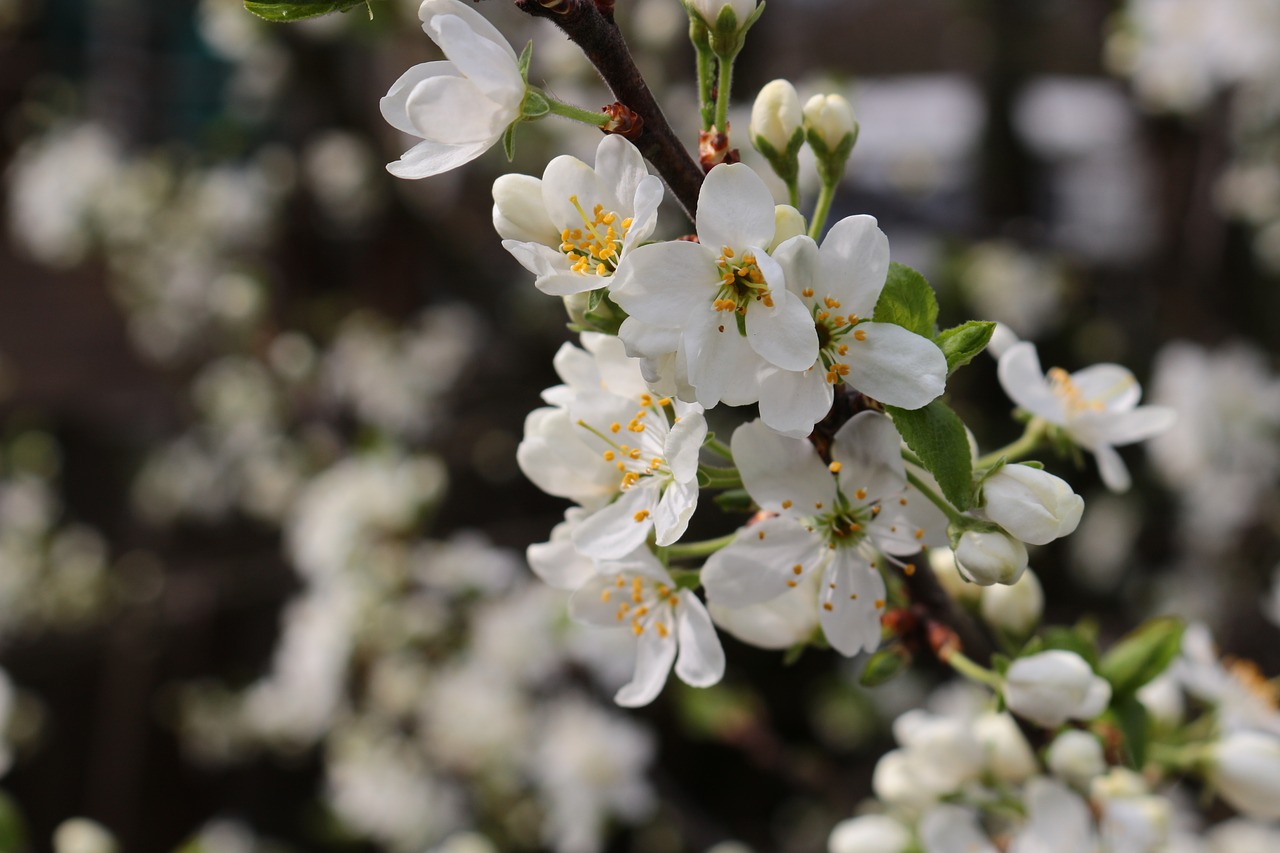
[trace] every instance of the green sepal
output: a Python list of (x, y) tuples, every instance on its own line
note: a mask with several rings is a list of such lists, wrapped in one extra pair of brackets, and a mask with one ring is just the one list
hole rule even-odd
[(750, 513), (754, 511), (754, 501), (745, 489), (733, 489), (722, 492), (712, 499), (723, 511), (731, 513)]
[(828, 147), (825, 141), (814, 128), (805, 129), (805, 138), (815, 155), (815, 165), (823, 185), (833, 187), (839, 183), (843, 176), (847, 162), (857, 141), (860, 131), (860, 125), (855, 122), (851, 133), (847, 133), (833, 149)]
[(949, 375), (959, 368), (967, 364), (987, 347), (995, 328), (995, 323), (986, 321), (969, 321), (963, 324), (942, 331), (933, 339), (946, 357)]
[(526, 91), (520, 107), (522, 119), (536, 119), (551, 113), (551, 106), (547, 97), (535, 88), (529, 87)]
[(522, 77), (527, 83), (528, 75), (533, 49), (533, 42), (531, 39), (526, 45), (518, 58), (518, 68)]
[(960, 511), (968, 510), (972, 504), (973, 484), (972, 458), (967, 434), (962, 421), (940, 398), (919, 409), (909, 410), (891, 406), (884, 406), (906, 443), (936, 480), (946, 499)]
[(1133, 770), (1141, 770), (1146, 762), (1149, 737), (1149, 720), (1146, 708), (1136, 695), (1128, 694), (1112, 699), (1112, 718), (1123, 736), (1123, 751), (1126, 761)]
[(1111, 684), (1115, 696), (1129, 696), (1159, 675), (1170, 665), (1180, 652), (1185, 623), (1176, 617), (1166, 616), (1149, 620), (1136, 628), (1116, 643), (1101, 660), (1097, 672)]
[(516, 126), (519, 122), (513, 122), (504, 132), (502, 138), (503, 149), (508, 162), (512, 162), (514, 159), (515, 147), (514, 138)]
[[(1087, 624), (1078, 624), (1072, 627), (1054, 626), (1046, 628), (1042, 633), (1040, 650), (1063, 650), (1076, 653), (1096, 671), (1098, 666), (1098, 654), (1096, 640)], [(1022, 656), (1026, 656), (1025, 648)]]
[(372, 9), (367, 0), (289, 0), (283, 3), (276, 0), (245, 0), (244, 6), (246, 10), (263, 19), (274, 22), (293, 22), (321, 16), (335, 12), (344, 12), (357, 6), (366, 6), (372, 18)]
[(606, 293), (606, 288), (597, 288), (588, 292), (588, 306), (587, 311), (592, 312), (598, 309)]
[(764, 137), (756, 135), (751, 137), (752, 145), (767, 161), (777, 176), (789, 186), (798, 179), (799, 169), (799, 162), (798, 153), (804, 142), (805, 137), (802, 128), (796, 128), (784, 151), (779, 151), (770, 144)]
[(872, 654), (868, 659), (859, 678), (859, 682), (863, 687), (872, 688), (885, 684), (904, 671), (911, 661), (911, 654), (899, 644), (894, 644)]
[(938, 306), (933, 289), (923, 275), (907, 266), (893, 261), (890, 266), (884, 287), (873, 312), (873, 319), (877, 322), (893, 323), (931, 340), (934, 338)]
[(782, 662), (783, 666), (792, 666), (798, 662), (808, 647), (808, 642), (800, 642), (791, 646), (785, 651)]

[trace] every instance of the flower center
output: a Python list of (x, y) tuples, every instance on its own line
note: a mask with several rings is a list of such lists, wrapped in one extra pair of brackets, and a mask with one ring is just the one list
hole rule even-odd
[(849, 350), (849, 340), (859, 342), (866, 340), (866, 332), (855, 327), (865, 321), (854, 313), (840, 314), (841, 302), (829, 294), (820, 303), (814, 297), (813, 288), (805, 288), (800, 294), (811, 301), (811, 309), (818, 337), (819, 357), (826, 371), (826, 380), (833, 385), (841, 384), (851, 368), (845, 359)]
[(573, 195), (568, 198), (578, 212), (583, 224), (582, 228), (564, 228), (561, 234), (562, 241), (560, 248), (572, 264), (571, 269), (575, 272), (586, 275), (592, 274), (602, 277), (611, 276), (616, 269), (625, 237), (632, 225), (632, 218), (624, 218), (620, 221), (617, 212), (603, 210), (602, 204), (596, 204), (590, 216), (582, 206), (577, 196)]
[[(608, 447), (602, 454), (606, 461), (614, 463), (621, 475), (619, 490), (626, 491), (647, 477), (671, 477), (671, 472), (664, 455), (665, 449), (663, 442), (668, 425), (665, 409), (673, 404), (671, 398), (664, 397), (656, 400), (649, 393), (639, 395), (640, 408), (626, 425), (614, 421), (603, 430), (579, 420), (579, 425), (588, 430)], [(620, 442), (613, 437), (619, 436), (624, 430), (635, 435), (635, 445)], [(635, 519), (638, 523), (646, 520), (648, 513), (642, 510)]]
[[(739, 318), (744, 317), (751, 302), (758, 301), (771, 308), (774, 304), (771, 292), (753, 253), (745, 252), (739, 259), (731, 247), (725, 246), (716, 261), (721, 279), (713, 301), (713, 306), (717, 312), (734, 312)], [(740, 328), (740, 333), (745, 334), (745, 328)]]
[(1104, 404), (1098, 400), (1086, 399), (1078, 386), (1073, 382), (1069, 373), (1061, 367), (1053, 367), (1047, 373), (1051, 392), (1062, 400), (1066, 409), (1071, 412), (1092, 411), (1100, 411), (1104, 409)]
[(673, 610), (679, 602), (675, 589), (663, 582), (635, 575), (629, 579), (620, 573), (615, 579), (613, 587), (604, 589), (601, 594), (601, 601), (607, 603), (616, 600), (619, 605), (615, 615), (618, 622), (630, 621), (633, 632), (638, 636), (651, 628), (664, 639), (670, 635), (671, 628), (669, 623), (673, 618)]

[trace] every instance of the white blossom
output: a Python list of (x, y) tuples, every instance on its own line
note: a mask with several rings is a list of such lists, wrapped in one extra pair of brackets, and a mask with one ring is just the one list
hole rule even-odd
[(1104, 679), (1095, 675), (1087, 662), (1072, 651), (1050, 650), (1015, 660), (1006, 671), (1003, 695), (1008, 708), (1014, 713), (1040, 725), (1050, 728), (1060, 725), (1068, 719), (1091, 720), (1103, 712), (1111, 698), (1111, 688)]
[(1042, 545), (1075, 531), (1083, 514), (1084, 501), (1067, 482), (1045, 471), (1025, 465), (1011, 464), (1003, 466), (982, 483), (984, 514), (1020, 540), (1029, 544)]
[(1208, 776), (1215, 789), (1226, 801), (1244, 815), (1253, 819), (1271, 821), (1280, 820), (1280, 737), (1260, 732), (1240, 731), (1229, 734), (1213, 745)]
[(980, 611), (983, 618), (989, 625), (1009, 632), (1016, 636), (1027, 636), (1039, 623), (1044, 607), (1044, 595), (1038, 577), (1028, 568), (1014, 584), (999, 584), (983, 587), (981, 591)]

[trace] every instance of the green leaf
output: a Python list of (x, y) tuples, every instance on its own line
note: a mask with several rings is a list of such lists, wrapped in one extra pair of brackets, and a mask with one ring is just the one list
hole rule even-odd
[(1079, 627), (1053, 626), (1044, 630), (1042, 636), (1044, 649), (1053, 649), (1069, 651), (1077, 654), (1096, 670), (1098, 657), (1096, 643), (1087, 633)]
[(1149, 723), (1146, 708), (1134, 695), (1128, 695), (1112, 700), (1113, 715), (1117, 726), (1123, 735), (1125, 756), (1132, 769), (1141, 770), (1146, 762)]
[(285, 3), (274, 0), (245, 0), (245, 9), (263, 19), (274, 22), (292, 22), (320, 16), (335, 12), (344, 12), (356, 6), (367, 6), (367, 0), (289, 0)]
[(964, 511), (971, 506), (973, 488), (971, 451), (964, 425), (958, 416), (939, 398), (924, 407), (913, 411), (890, 406), (885, 406), (899, 432), (907, 444), (937, 481), (946, 499), (959, 510)]
[(890, 266), (885, 284), (873, 313), (873, 319), (877, 322), (894, 323), (931, 340), (934, 338), (938, 306), (933, 289), (920, 273), (894, 261)]
[(1181, 648), (1184, 623), (1176, 617), (1158, 617), (1140, 625), (1116, 643), (1101, 661), (1098, 671), (1110, 683), (1115, 694), (1121, 696), (1133, 695), (1137, 690), (1163, 672), (1177, 656)]
[(504, 152), (509, 162), (514, 161), (514, 138), (516, 126), (519, 122), (513, 122), (504, 132), (502, 138), (502, 143)]
[(859, 678), (859, 683), (864, 687), (873, 688), (888, 682), (904, 670), (911, 660), (911, 655), (899, 645), (895, 644), (872, 654), (868, 659)]
[(946, 357), (949, 374), (968, 363), (976, 356), (983, 351), (988, 344), (995, 328), (995, 322), (977, 321), (969, 321), (939, 333), (934, 340)]

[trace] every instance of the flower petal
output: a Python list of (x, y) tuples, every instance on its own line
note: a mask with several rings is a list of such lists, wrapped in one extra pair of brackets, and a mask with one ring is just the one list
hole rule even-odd
[(387, 171), (395, 177), (403, 179), (421, 179), (450, 171), (475, 159), (488, 150), (492, 145), (494, 140), (486, 140), (464, 145), (457, 145), (425, 140), (418, 143), (402, 155), (400, 159), (387, 165)]
[(582, 553), (602, 560), (619, 559), (643, 545), (653, 525), (652, 516), (659, 499), (659, 488), (656, 482), (646, 482), (622, 492), (617, 500), (586, 518), (573, 532), (573, 543)]
[(708, 559), (701, 573), (701, 579), (710, 601), (719, 606), (734, 608), (748, 606), (775, 598), (798, 586), (806, 574), (816, 568), (826, 557), (828, 550), (820, 537), (793, 519), (773, 517), (741, 529), (733, 542)]
[(416, 136), (420, 133), (409, 118), (406, 107), (409, 95), (417, 84), (429, 78), (437, 76), (460, 77), (460, 73), (452, 62), (444, 61), (433, 61), (412, 66), (393, 83), (388, 92), (379, 102), (380, 110), (384, 118), (391, 126), (404, 133)]
[(776, 368), (769, 368), (761, 372), (759, 409), (762, 421), (773, 430), (795, 438), (804, 438), (812, 431), (814, 424), (827, 415), (833, 401), (834, 389), (818, 366), (802, 371), (786, 371)]
[[(578, 552), (573, 546), (570, 539), (576, 520), (572, 521), (567, 518), (552, 530), (549, 542), (533, 544), (528, 547), (526, 554), (530, 567), (539, 578), (556, 589), (577, 590), (596, 574), (594, 561)], [(573, 514), (582, 510), (571, 510)]]
[(666, 440), (665, 451), (665, 458), (675, 480), (687, 482), (694, 481), (696, 477), (699, 454), (707, 433), (707, 425), (700, 406), (693, 404), (677, 404), (675, 409), (678, 419), (672, 426)]
[(651, 703), (662, 691), (677, 653), (677, 644), (674, 633), (662, 638), (653, 628), (648, 628), (640, 637), (637, 646), (636, 667), (633, 679), (615, 694), (615, 702), (622, 707), (639, 707)]
[(647, 323), (667, 328), (683, 328), (695, 312), (702, 314), (709, 309), (718, 281), (714, 257), (706, 247), (695, 243), (676, 241), (641, 246), (630, 252), (616, 271), (610, 286), (612, 297), (629, 315)]
[(799, 297), (779, 286), (774, 287), (775, 311), (759, 310), (764, 306), (757, 304), (748, 309), (746, 319), (747, 339), (753, 350), (770, 363), (785, 370), (804, 370), (813, 366), (818, 354), (818, 338), (813, 318)]
[[(1121, 446), (1145, 440), (1161, 433), (1172, 427), (1178, 418), (1174, 409), (1162, 406), (1144, 406), (1132, 410), (1099, 417), (1099, 428), (1095, 431), (1108, 445)], [(1071, 424), (1071, 431), (1075, 433), (1080, 422), (1084, 421), (1090, 413), (1084, 413)]]
[(757, 420), (738, 427), (731, 438), (732, 453), (745, 487), (755, 501), (764, 510), (794, 517), (803, 517), (813, 514), (819, 507), (832, 508), (836, 497), (836, 483), (812, 445), (804, 440), (779, 435)]
[(702, 244), (717, 254), (725, 246), (738, 250), (753, 246), (769, 246), (772, 242), (775, 229), (775, 204), (769, 189), (760, 178), (747, 164), (718, 164), (707, 175), (700, 190), (696, 221), (697, 233)]
[[(640, 187), (650, 176), (641, 153), (633, 144), (620, 135), (605, 135), (597, 147), (595, 162), (595, 171), (603, 185), (609, 187), (622, 205), (613, 209), (624, 217), (638, 213), (631, 206)], [(658, 181), (659, 197), (661, 194), (661, 180), (653, 178)]]
[(716, 624), (740, 641), (765, 649), (786, 649), (810, 638), (818, 625), (818, 602), (817, 585), (820, 581), (819, 573), (809, 572), (796, 586), (780, 596), (752, 605), (733, 608), (709, 600), (708, 610)]
[(513, 64), (518, 61), (516, 54), (500, 31), (483, 15), (466, 3), (455, 0), (423, 0), (419, 10), (419, 18), (423, 25), (424, 31), (431, 35), (429, 26), (435, 17), (445, 15), (452, 15), (461, 18), (476, 35), (501, 46), (505, 46), (507, 52)]
[(624, 623), (618, 618), (620, 601), (625, 601), (625, 597), (618, 590), (617, 582), (621, 575), (615, 574), (593, 574), (569, 598), (569, 613), (572, 618), (582, 623), (608, 627), (615, 627)]
[(1020, 407), (1055, 424), (1062, 425), (1067, 420), (1062, 401), (1052, 391), (1043, 373), (1035, 346), (1031, 342), (1022, 341), (1008, 348), (998, 359), (998, 378), (1007, 395)]
[(496, 141), (515, 117), (513, 113), (487, 97), (469, 79), (458, 77), (434, 76), (417, 83), (409, 94), (405, 108), (416, 134), (426, 139), (444, 144), (461, 145), (486, 141), (490, 144)]
[(613, 187), (607, 186), (590, 166), (573, 156), (562, 155), (553, 159), (545, 168), (542, 186), (544, 204), (552, 221), (558, 229), (582, 229), (592, 223), (584, 222), (584, 216), (591, 216), (596, 204), (601, 205), (605, 211), (617, 211), (620, 206)]
[(618, 337), (622, 342), (628, 356), (635, 358), (646, 358), (655, 359), (674, 354), (679, 346), (681, 336), (678, 328), (657, 326), (640, 320), (634, 317), (628, 317), (619, 328)]
[(668, 484), (653, 511), (653, 522), (655, 533), (655, 543), (659, 546), (667, 546), (673, 544), (683, 536), (696, 509), (699, 495), (699, 488), (696, 480)]
[(1126, 465), (1118, 452), (1111, 445), (1097, 445), (1089, 449), (1095, 454), (1101, 478), (1109, 490), (1115, 493), (1124, 493), (1131, 487), (1131, 478)]
[(723, 401), (733, 406), (758, 400), (758, 372), (765, 364), (748, 343), (748, 339), (739, 333), (732, 312), (716, 312), (708, 302), (695, 307), (686, 327), (682, 341), (688, 368), (688, 379), (696, 390), (697, 401), (708, 409)]
[(502, 106), (514, 119), (525, 92), (525, 85), (511, 47), (499, 33), (495, 40), (476, 30), (464, 19), (454, 14), (435, 16), (424, 24), (424, 29), (465, 77), (489, 100)]
[(879, 646), (881, 637), (880, 613), (884, 605), (885, 589), (882, 577), (877, 570), (870, 568), (855, 549), (841, 548), (836, 550), (823, 576), (822, 605), (818, 615), (826, 638), (835, 649), (845, 656), (853, 656), (864, 650), (873, 650)]
[(496, 179), (493, 186), (494, 205), (492, 215), (494, 226), (500, 237), (517, 242), (534, 243), (549, 247), (558, 247), (560, 234), (548, 216), (542, 198), (542, 180), (536, 177), (510, 172)]
[(1079, 392), (1082, 400), (1103, 403), (1108, 411), (1124, 411), (1136, 406), (1141, 396), (1141, 388), (1132, 372), (1125, 367), (1115, 364), (1096, 364), (1071, 374), (1071, 382)]
[(821, 246), (822, 273), (824, 290), (818, 296), (830, 295), (841, 301), (841, 310), (847, 313), (851, 312), (863, 317), (871, 317), (885, 283), (890, 261), (889, 239), (878, 227), (876, 219), (868, 215), (849, 216), (834, 224), (823, 239)]
[(906, 482), (904, 466), (901, 455), (901, 439), (891, 420), (887, 416), (871, 411), (864, 411), (854, 416), (841, 427), (833, 439), (831, 456), (840, 466), (838, 475), (841, 492), (852, 499), (860, 488), (867, 490), (864, 503), (883, 500), (897, 495), (905, 490)]
[(676, 674), (686, 683), (695, 687), (707, 687), (719, 682), (723, 676), (725, 668), (725, 654), (704, 604), (688, 589), (679, 592), (679, 603), (677, 619), (679, 654), (675, 667)]
[(866, 335), (862, 341), (848, 337), (849, 349), (846, 358), (850, 368), (849, 383), (865, 394), (883, 403), (907, 409), (919, 409), (944, 393), (947, 374), (947, 360), (937, 345), (925, 338), (895, 324), (867, 322), (856, 327)]

